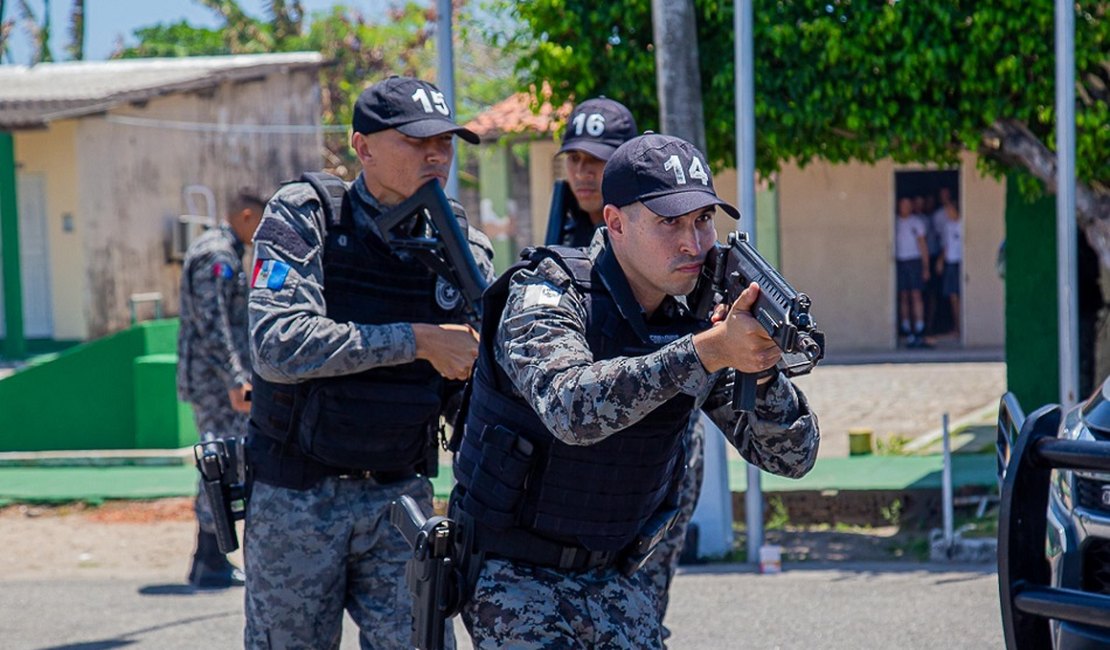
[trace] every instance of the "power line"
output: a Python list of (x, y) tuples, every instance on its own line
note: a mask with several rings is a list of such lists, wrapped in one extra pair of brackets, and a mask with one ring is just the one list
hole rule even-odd
[(345, 133), (349, 131), (350, 126), (338, 125), (274, 124), (238, 124), (203, 122), (193, 122), (146, 118), (118, 115), (106, 115), (106, 122), (127, 126), (196, 132), (230, 134), (291, 134), (295, 135), (325, 133)]

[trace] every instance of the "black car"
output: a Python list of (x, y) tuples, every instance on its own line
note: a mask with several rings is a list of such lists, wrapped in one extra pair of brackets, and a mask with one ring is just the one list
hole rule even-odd
[[(999, 476), (1003, 494), (999, 526), (999, 574), (1004, 623), (1010, 628), (1026, 626), (1058, 649), (1110, 648), (1110, 426), (1110, 378), (1088, 400), (1064, 412), (1056, 405), (1044, 406), (1026, 418), (1014, 395), (1007, 393), (1000, 407), (998, 435)], [(1006, 629), (1008, 647), (1045, 647), (1043, 642), (1023, 642), (1021, 630)], [(1084, 611), (1077, 621), (1053, 608), (1064, 601), (1074, 602)], [(1038, 562), (1037, 551), (1046, 562)], [(1042, 537), (1042, 543), (1029, 537)]]

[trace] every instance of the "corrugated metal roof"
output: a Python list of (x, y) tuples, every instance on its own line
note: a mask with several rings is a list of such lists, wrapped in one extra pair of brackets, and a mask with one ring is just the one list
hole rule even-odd
[(325, 62), (318, 52), (272, 54), (115, 60), (111, 61), (48, 63), (31, 66), (0, 65), (0, 129), (38, 128), (53, 120), (98, 113), (124, 102), (141, 101), (165, 94), (206, 89), (228, 80), (242, 79), (275, 71), (321, 67)]

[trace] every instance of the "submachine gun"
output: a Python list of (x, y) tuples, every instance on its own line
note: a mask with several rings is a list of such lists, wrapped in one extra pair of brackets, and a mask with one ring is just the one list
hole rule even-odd
[[(825, 338), (810, 313), (811, 301), (808, 296), (795, 290), (769, 262), (749, 243), (747, 233), (734, 232), (729, 235), (728, 246), (717, 245), (707, 256), (691, 307), (698, 317), (708, 319), (717, 303), (731, 305), (751, 282), (758, 283), (760, 291), (751, 313), (784, 352), (777, 365), (778, 371), (789, 377), (809, 373), (824, 356)], [(754, 409), (757, 381), (763, 374), (737, 373), (733, 388), (733, 409), (749, 411)]]
[(227, 439), (216, 439), (195, 444), (193, 448), (196, 466), (201, 475), (202, 490), (213, 514), (217, 544), (221, 553), (226, 554), (238, 549), (239, 545), (234, 522), (245, 517), (248, 487), (243, 436)]
[(406, 582), (413, 599), (412, 646), (420, 650), (437, 650), (443, 649), (446, 621), (460, 610), (463, 604), (461, 572), (454, 557), (459, 533), (457, 523), (443, 516), (426, 517), (414, 499), (405, 494), (391, 504), (390, 517), (392, 525), (400, 531), (413, 550), (413, 554), (406, 566)]
[(410, 197), (381, 216), (377, 221), (386, 242), (393, 250), (406, 251), (457, 289), (461, 295), (467, 320), (477, 329), (481, 316), (481, 295), (488, 283), (478, 267), (469, 248), (468, 238), (463, 229), (469, 227), (461, 205), (450, 202), (436, 179), (424, 184)]

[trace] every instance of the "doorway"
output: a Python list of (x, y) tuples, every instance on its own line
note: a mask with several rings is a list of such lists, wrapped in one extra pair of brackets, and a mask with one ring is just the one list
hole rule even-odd
[(45, 174), (18, 174), (17, 191), (19, 215), (20, 263), (24, 329), (24, 336), (29, 339), (52, 339), (54, 335), (50, 275), (49, 243), (46, 212), (46, 183)]

